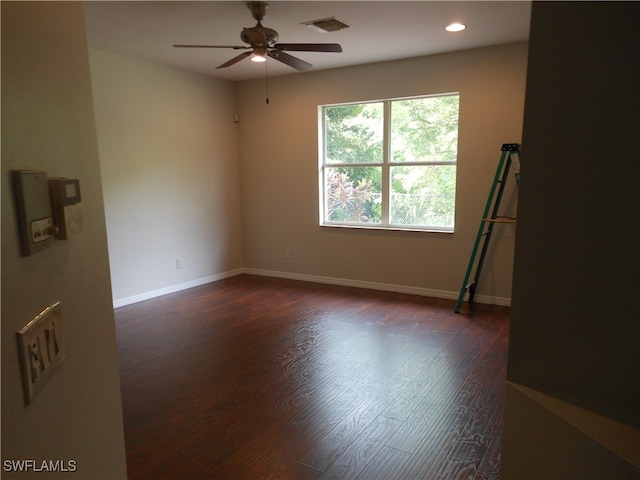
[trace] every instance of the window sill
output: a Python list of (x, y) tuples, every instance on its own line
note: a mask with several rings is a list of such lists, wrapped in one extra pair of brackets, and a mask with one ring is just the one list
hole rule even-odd
[(386, 226), (378, 225), (356, 224), (343, 224), (323, 223), (318, 226), (325, 228), (351, 229), (360, 230), (390, 231), (401, 232), (431, 233), (450, 234), (454, 234), (454, 228), (421, 227), (399, 226)]

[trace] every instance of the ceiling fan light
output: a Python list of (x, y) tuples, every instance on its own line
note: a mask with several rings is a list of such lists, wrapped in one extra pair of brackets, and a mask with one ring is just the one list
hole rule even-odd
[(459, 23), (453, 23), (444, 28), (446, 31), (451, 32), (458, 32), (462, 31), (466, 29), (466, 25)]
[(251, 57), (250, 60), (257, 63), (266, 62), (267, 60), (265, 56), (263, 55), (259, 55), (254, 53)]

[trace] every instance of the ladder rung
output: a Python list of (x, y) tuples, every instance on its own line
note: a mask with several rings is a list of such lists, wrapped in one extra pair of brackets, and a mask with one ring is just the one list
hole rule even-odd
[(494, 218), (487, 218), (483, 219), (484, 222), (499, 223), (516, 223), (516, 217), (496, 217)]

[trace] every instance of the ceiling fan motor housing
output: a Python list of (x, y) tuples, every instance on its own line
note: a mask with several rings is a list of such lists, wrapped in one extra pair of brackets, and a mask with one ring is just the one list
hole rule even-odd
[[(258, 23), (255, 27), (249, 28), (244, 28), (240, 36), (242, 41), (252, 46), (266, 46), (271, 47), (276, 44), (279, 38), (278, 32), (270, 28), (265, 27)], [(262, 37), (266, 41), (266, 45), (261, 45), (263, 42)], [(259, 41), (255, 40), (258, 38), (262, 40)]]

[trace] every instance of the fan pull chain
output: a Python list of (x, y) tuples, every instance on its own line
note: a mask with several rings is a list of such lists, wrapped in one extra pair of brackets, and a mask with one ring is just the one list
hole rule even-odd
[(266, 99), (266, 104), (269, 104), (269, 95), (268, 82), (268, 78), (267, 65), (268, 61), (266, 61), (264, 62), (265, 66), (265, 79)]

